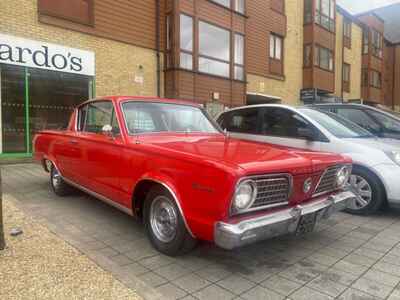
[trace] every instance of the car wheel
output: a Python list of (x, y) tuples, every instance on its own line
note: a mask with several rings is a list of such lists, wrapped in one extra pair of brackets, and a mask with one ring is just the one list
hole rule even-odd
[(350, 177), (349, 182), (351, 188), (355, 193), (357, 197), (352, 203), (346, 210), (348, 212), (353, 214), (364, 215), (372, 214), (378, 211), (384, 206), (386, 199), (385, 195), (385, 191), (378, 177), (372, 173), (367, 170), (358, 167), (354, 167), (352, 174)]
[(194, 248), (196, 244), (196, 240), (192, 237), (186, 228), (185, 224), (178, 208), (174, 200), (169, 193), (160, 187), (152, 189), (146, 197), (144, 208), (146, 229), (150, 240), (153, 246), (162, 253), (171, 256), (175, 256), (185, 254)]
[(71, 194), (73, 190), (71, 186), (66, 183), (61, 176), (58, 170), (53, 166), (52, 165), (50, 172), (50, 184), (52, 189), (56, 195), (61, 196), (66, 196)]

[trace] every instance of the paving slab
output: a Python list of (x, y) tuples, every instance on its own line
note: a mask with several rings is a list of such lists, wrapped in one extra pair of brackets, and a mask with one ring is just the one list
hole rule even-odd
[(62, 198), (55, 196), (49, 187), (47, 174), (37, 164), (2, 165), (3, 191), (17, 199), (17, 206), (45, 224), (54, 233), (88, 256), (104, 269), (108, 270), (129, 287), (133, 288), (145, 299), (178, 299), (285, 299), (345, 299), (377, 299), (390, 297), (391, 300), (399, 300), (400, 258), (400, 212), (384, 212), (376, 216), (363, 217), (340, 213), (336, 214), (316, 228), (316, 232), (301, 237), (285, 236), (262, 242), (233, 251), (222, 250), (209, 243), (202, 243), (191, 253), (182, 257), (170, 258), (155, 251), (147, 239), (145, 231), (141, 223), (113, 208), (85, 194), (78, 192), (71, 196)]

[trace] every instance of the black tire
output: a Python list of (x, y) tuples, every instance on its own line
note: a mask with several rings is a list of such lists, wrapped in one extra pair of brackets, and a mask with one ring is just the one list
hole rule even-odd
[[(50, 172), (50, 185), (55, 194), (61, 197), (67, 196), (73, 193), (73, 188), (64, 181), (54, 166), (52, 166)], [(55, 183), (53, 179), (57, 176), (59, 176), (57, 180), (58, 180), (58, 183)]]
[(370, 186), (372, 190), (372, 198), (368, 205), (358, 209), (347, 208), (345, 211), (352, 214), (359, 215), (368, 215), (373, 214), (385, 207), (386, 201), (386, 193), (383, 185), (378, 177), (374, 174), (366, 169), (354, 165), (352, 174), (360, 177), (366, 181)]
[[(149, 239), (153, 246), (160, 252), (169, 256), (178, 256), (189, 252), (196, 246), (197, 242), (188, 231), (181, 215), (179, 209), (172, 196), (162, 187), (153, 187), (146, 197), (144, 205), (144, 222)], [(166, 242), (157, 237), (155, 230), (151, 224), (151, 211), (153, 202), (158, 201), (161, 196), (169, 200), (170, 207), (174, 209), (177, 217), (176, 233), (171, 241)]]

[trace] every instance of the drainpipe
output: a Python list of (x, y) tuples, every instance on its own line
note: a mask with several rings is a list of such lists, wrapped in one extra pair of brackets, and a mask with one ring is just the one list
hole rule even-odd
[(397, 47), (395, 44), (394, 49), (394, 51), (393, 56), (394, 56), (393, 60), (392, 79), (392, 110), (395, 111), (395, 88), (396, 80), (395, 82), (396, 66), (396, 61), (397, 51)]
[(157, 69), (157, 96), (160, 97), (161, 95), (161, 68), (160, 63), (161, 65), (160, 58), (160, 0), (156, 0), (156, 49)]

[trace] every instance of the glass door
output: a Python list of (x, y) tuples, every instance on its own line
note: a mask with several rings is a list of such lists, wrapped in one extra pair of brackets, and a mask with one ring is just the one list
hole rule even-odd
[(30, 136), (32, 137), (39, 131), (48, 129), (53, 130), (58, 130), (67, 128), (71, 113), (75, 107), (89, 98), (89, 89), (91, 78), (86, 76), (36, 69), (29, 69), (29, 118)]
[(0, 86), (1, 94), (0, 98), (1, 106), (1, 149), (0, 153), (13, 153), (17, 154), (29, 152), (26, 117), (26, 92), (25, 87), (26, 77), (25, 68), (9, 65), (0, 65)]

